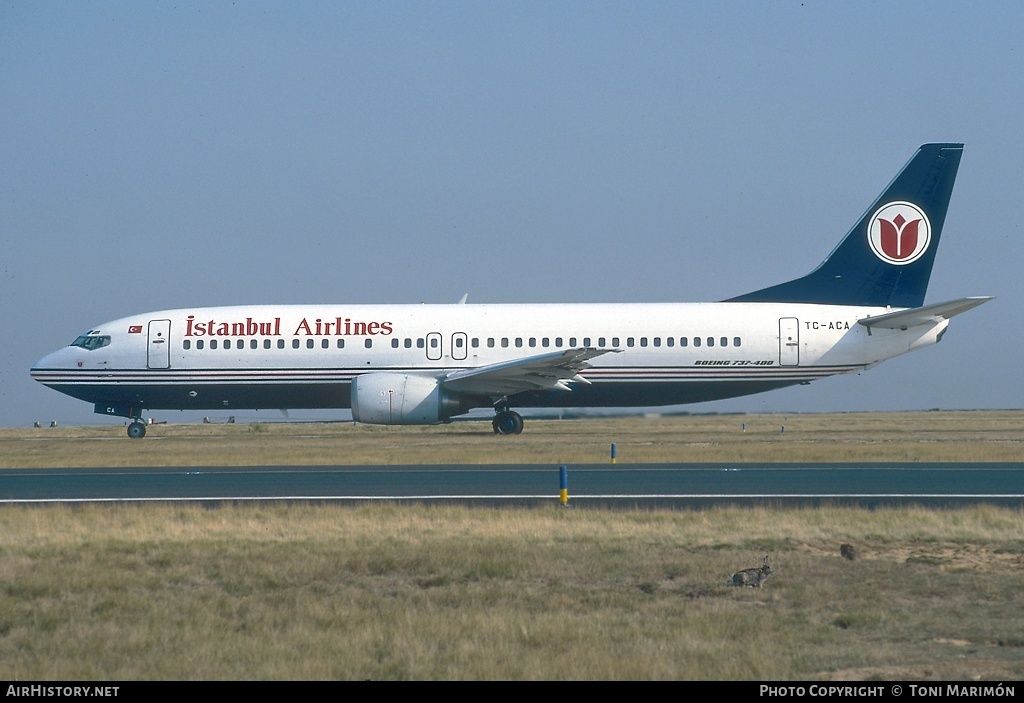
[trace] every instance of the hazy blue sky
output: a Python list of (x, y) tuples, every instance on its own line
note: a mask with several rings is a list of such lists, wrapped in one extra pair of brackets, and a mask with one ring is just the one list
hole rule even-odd
[[(131, 2), (3, 2), (0, 6), (0, 322), (8, 337), (0, 358), (0, 425), (120, 423), (30, 380), (31, 363), (93, 326), (132, 313), (187, 306), (263, 303), (455, 302), (466, 292), (470, 302), (588, 302), (718, 300), (795, 277), (816, 267), (921, 143), (962, 140), (966, 145), (928, 295), (930, 303), (970, 295), (996, 295), (997, 300), (954, 319), (943, 343), (887, 362), (865, 374), (688, 409), (763, 412), (1022, 407), (1022, 319), (1024, 100), (1024, 4), (1013, 2), (315, 2)], [(175, 411), (157, 419), (193, 419)]]

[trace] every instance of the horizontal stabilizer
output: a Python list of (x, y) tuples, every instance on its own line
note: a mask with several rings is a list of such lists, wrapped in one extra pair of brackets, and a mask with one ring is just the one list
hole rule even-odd
[(947, 319), (978, 306), (993, 299), (990, 295), (986, 297), (969, 297), (956, 300), (869, 317), (858, 320), (859, 324), (863, 325), (869, 328), (906, 329), (919, 325), (935, 323), (943, 319)]

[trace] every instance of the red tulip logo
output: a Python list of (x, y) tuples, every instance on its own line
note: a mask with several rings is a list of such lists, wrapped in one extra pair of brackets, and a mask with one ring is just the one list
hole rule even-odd
[(885, 254), (894, 259), (901, 260), (905, 258), (916, 249), (918, 238), (918, 228), (923, 220), (906, 221), (902, 215), (897, 215), (892, 222), (880, 218), (879, 223), (881, 230), (881, 246)]
[(930, 242), (930, 224), (923, 210), (910, 202), (893, 202), (882, 207), (872, 217), (868, 227), (868, 237), (871, 248), (878, 257), (892, 265), (905, 265), (917, 260), (925, 253)]

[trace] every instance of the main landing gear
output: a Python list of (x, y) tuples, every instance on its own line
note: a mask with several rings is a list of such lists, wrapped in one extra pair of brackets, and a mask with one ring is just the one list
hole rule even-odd
[(523, 430), (524, 423), (521, 415), (509, 409), (508, 404), (504, 400), (500, 403), (495, 405), (496, 414), (492, 422), (493, 430), (495, 434), (503, 435), (520, 434)]
[(128, 425), (127, 432), (128, 436), (133, 439), (140, 439), (146, 436), (146, 425), (138, 420), (135, 420)]

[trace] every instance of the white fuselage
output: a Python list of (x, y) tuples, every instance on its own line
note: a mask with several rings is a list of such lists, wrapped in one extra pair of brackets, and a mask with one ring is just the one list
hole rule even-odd
[(32, 370), (33, 378), (61, 392), (96, 404), (99, 413), (107, 403), (111, 414), (124, 414), (124, 407), (154, 409), (350, 408), (352, 378), (376, 371), (442, 378), (450, 373), (577, 347), (615, 350), (597, 357), (579, 374), (589, 383), (573, 383), (570, 390), (529, 391), (508, 398), (517, 407), (628, 407), (680, 404), (738, 396), (864, 369), (875, 363), (937, 341), (949, 320), (908, 329), (869, 329), (856, 321), (891, 311), (881, 308), (807, 304), (726, 302), (722, 303), (607, 304), (296, 305), (219, 307), (172, 310), (127, 317), (102, 325), (79, 338), (79, 344), (65, 347), (41, 359)]

